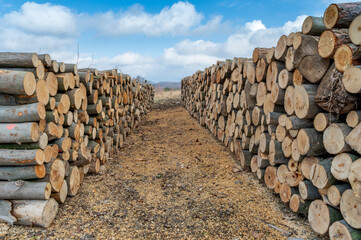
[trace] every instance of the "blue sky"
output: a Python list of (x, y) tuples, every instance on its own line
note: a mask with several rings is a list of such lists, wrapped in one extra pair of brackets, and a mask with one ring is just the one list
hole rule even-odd
[[(212, 64), (218, 59), (238, 57), (250, 57), (254, 47), (272, 47), (281, 35), (300, 30), (304, 18), (309, 15), (321, 16), (331, 1), (323, 0), (319, 1), (273, 0), (254, 1), (248, 0), (170, 1), (112, 1), (108, 0), (98, 1), (94, 0), (82, 1), (69, 0), (57, 1), (36, 1), (0, 0), (0, 51), (27, 51), (41, 53), (49, 53), (55, 60), (78, 63), (80, 67), (96, 67), (100, 69), (118, 68), (134, 77), (140, 75), (153, 82), (164, 81), (179, 81), (183, 77)], [(80, 55), (78, 59), (77, 55), (78, 44)]]

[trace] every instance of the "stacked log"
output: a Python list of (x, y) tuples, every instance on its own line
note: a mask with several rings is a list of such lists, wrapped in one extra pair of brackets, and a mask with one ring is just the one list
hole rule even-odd
[(76, 64), (59, 63), (46, 54), (40, 55), (33, 53), (0, 53), (0, 190), (0, 220), (10, 224), (33, 225), (48, 227), (56, 216), (59, 203), (64, 203), (67, 197), (76, 195), (86, 174), (99, 172), (100, 166), (105, 164), (108, 159), (121, 148), (126, 138), (150, 109), (154, 94), (152, 86), (147, 84), (141, 84), (128, 75), (119, 73), (115, 70), (99, 71), (92, 69), (78, 69)]
[(359, 108), (361, 88), (360, 43), (359, 38), (361, 3), (330, 4), (324, 13), (325, 18), (309, 16), (305, 20), (301, 32), (281, 36), (275, 47), (254, 49), (252, 59), (236, 58), (218, 62), (212, 66), (182, 79), (182, 102), (190, 114), (197, 119), (201, 125), (206, 127), (227, 147), (236, 155), (236, 162), (241, 168), (250, 170), (256, 174), (258, 179), (280, 196), (281, 201), (288, 204), (293, 211), (306, 215), (314, 231), (321, 235), (329, 234), (332, 239), (359, 239), (361, 232), (360, 218), (361, 198), (361, 114)]

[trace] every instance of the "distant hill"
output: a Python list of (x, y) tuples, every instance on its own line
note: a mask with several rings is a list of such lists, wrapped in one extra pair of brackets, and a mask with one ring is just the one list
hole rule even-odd
[(153, 85), (155, 89), (162, 89), (166, 88), (175, 89), (180, 89), (181, 87), (181, 82), (160, 82), (158, 83), (152, 83), (152, 85)]

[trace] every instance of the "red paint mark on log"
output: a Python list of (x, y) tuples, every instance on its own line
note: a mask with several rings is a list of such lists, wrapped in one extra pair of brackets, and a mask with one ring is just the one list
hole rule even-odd
[(19, 111), (18, 116), (22, 116), (23, 114), (24, 113), (20, 112)]
[(10, 124), (5, 127), (10, 130), (11, 130), (15, 127), (17, 126), (14, 124)]

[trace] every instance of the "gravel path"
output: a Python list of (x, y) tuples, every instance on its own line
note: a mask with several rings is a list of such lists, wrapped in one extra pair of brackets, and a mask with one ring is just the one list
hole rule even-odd
[(215, 139), (208, 130), (202, 127), (179, 105), (168, 105), (154, 109), (128, 139), (126, 145), (102, 170), (100, 174), (87, 176), (82, 185), (78, 195), (68, 199), (61, 207), (54, 223), (47, 229), (14, 226), (8, 230), (5, 239), (205, 239), (286, 239), (285, 232), (292, 233), (292, 237), (311, 239), (316, 237), (304, 219), (290, 212), (287, 206), (281, 203), (279, 199), (250, 173), (234, 171), (234, 156)]

